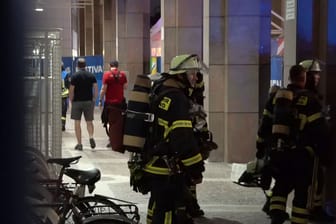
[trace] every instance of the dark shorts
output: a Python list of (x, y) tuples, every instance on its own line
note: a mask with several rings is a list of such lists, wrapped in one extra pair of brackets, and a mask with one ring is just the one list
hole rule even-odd
[(71, 114), (71, 119), (76, 120), (81, 120), (81, 117), (84, 112), (84, 117), (86, 121), (93, 121), (94, 117), (94, 101), (74, 101), (73, 103), (72, 101)]

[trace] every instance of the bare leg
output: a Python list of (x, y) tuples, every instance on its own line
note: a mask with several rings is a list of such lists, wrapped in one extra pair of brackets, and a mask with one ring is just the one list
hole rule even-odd
[(94, 128), (93, 121), (89, 121), (85, 122), (87, 123), (87, 129), (89, 136), (89, 138), (93, 138)]
[(79, 144), (83, 144), (81, 142), (81, 126), (80, 122), (82, 121), (79, 120), (75, 120), (75, 132), (77, 140), (78, 145)]

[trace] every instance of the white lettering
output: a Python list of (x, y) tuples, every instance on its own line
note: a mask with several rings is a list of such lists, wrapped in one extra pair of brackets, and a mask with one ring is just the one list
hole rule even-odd
[(278, 86), (282, 86), (282, 80), (270, 80), (270, 86), (277, 85)]
[(87, 71), (94, 73), (102, 73), (103, 71), (102, 66), (100, 65), (96, 65), (98, 66), (86, 66)]

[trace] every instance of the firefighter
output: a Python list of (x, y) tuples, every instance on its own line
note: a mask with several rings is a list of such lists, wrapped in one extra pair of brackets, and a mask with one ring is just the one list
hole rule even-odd
[[(313, 207), (310, 211), (310, 219), (316, 221), (321, 221), (328, 222), (334, 221), (335, 217), (328, 215), (323, 208), (323, 202), (324, 190), (325, 180), (324, 178), (326, 166), (325, 162), (326, 155), (323, 155), (319, 161), (317, 165), (317, 179), (312, 181), (312, 184), (316, 184), (316, 191), (313, 197)], [(324, 103), (322, 103), (323, 97), (319, 92), (318, 88), (320, 81), (320, 75), (322, 71), (320, 64), (318, 60), (314, 59), (315, 60), (305, 60), (299, 63), (306, 69), (307, 78), (305, 88), (313, 92), (318, 100), (320, 101), (322, 108)], [(328, 111), (325, 111), (326, 118), (329, 116)]]
[[(154, 122), (155, 136), (152, 136), (151, 146), (146, 146), (149, 153), (148, 157), (149, 159), (144, 168), (148, 180), (150, 195), (150, 199), (148, 204), (147, 223), (158, 224), (189, 224), (193, 223), (193, 219), (186, 214), (186, 192), (188, 191), (186, 181), (186, 174), (194, 185), (202, 182), (202, 173), (204, 170), (204, 163), (195, 136), (194, 136), (192, 123), (189, 112), (190, 108), (190, 91), (194, 86), (197, 79), (196, 75), (202, 67), (198, 55), (178, 55), (172, 59), (167, 78), (159, 87), (158, 92), (168, 92), (163, 97), (158, 104), (154, 105), (154, 110), (155, 118)], [(175, 91), (166, 91), (171, 88)]]
[[(272, 135), (273, 116), (274, 98), (277, 92), (280, 88), (280, 86), (274, 85), (269, 88), (269, 96), (263, 111), (262, 117), (259, 128), (258, 128), (256, 144), (257, 151), (256, 156), (257, 160), (253, 161), (258, 165), (258, 161), (262, 161), (266, 166), (261, 169), (262, 173), (260, 173), (261, 177), (261, 183), (263, 183), (262, 189), (263, 189), (266, 197), (266, 201), (262, 208), (262, 212), (263, 210), (269, 216), (269, 209), (272, 192), (270, 188), (272, 178), (271, 171), (269, 165), (269, 157), (271, 145)], [(254, 180), (247, 175), (248, 180)], [(253, 173), (258, 173), (256, 169)], [(286, 212), (287, 220), (289, 216)], [(266, 190), (270, 190), (267, 193)]]
[(61, 116), (62, 124), (62, 131), (65, 131), (66, 117), (67, 110), (68, 108), (69, 98), (69, 94), (70, 76), (69, 71), (66, 70), (62, 64), (61, 81), (62, 93), (62, 118)]
[[(269, 214), (273, 224), (282, 224), (288, 218), (286, 212), (287, 198), (289, 193), (294, 189), (294, 198), (292, 203), (291, 218), (291, 224), (301, 223), (303, 224), (308, 223), (309, 212), (307, 207), (308, 195), (308, 190), (310, 185), (312, 174), (313, 160), (315, 155), (319, 155), (325, 147), (327, 132), (327, 127), (324, 118), (321, 113), (321, 107), (315, 96), (309, 91), (305, 91), (306, 75), (305, 69), (299, 65), (293, 65), (290, 70), (290, 83), (287, 88), (278, 90), (270, 103), (273, 104), (272, 127), (271, 145), (270, 160), (271, 171), (275, 181), (270, 202), (270, 209)], [(265, 153), (265, 148), (260, 146), (265, 142), (259, 141), (257, 157), (262, 158)], [(260, 134), (264, 131), (260, 129)]]
[[(190, 113), (192, 120), (194, 134), (197, 140), (198, 145), (203, 159), (204, 160), (208, 159), (209, 155), (212, 150), (217, 149), (217, 145), (212, 139), (212, 133), (209, 131), (208, 126), (206, 119), (207, 115), (203, 108), (204, 104), (204, 86), (203, 75), (200, 71), (197, 74), (197, 79), (196, 84), (192, 91), (191, 100), (192, 107)], [(187, 176), (187, 183), (189, 190), (188, 194), (189, 196), (187, 202), (187, 211), (190, 216), (194, 218), (199, 217), (204, 215), (204, 211), (200, 207), (197, 198), (196, 184), (193, 184)]]

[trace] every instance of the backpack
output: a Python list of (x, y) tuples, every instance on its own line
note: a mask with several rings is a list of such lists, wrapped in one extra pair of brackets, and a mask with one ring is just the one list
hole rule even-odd
[(294, 91), (286, 88), (282, 88), (276, 91), (273, 101), (273, 118), (272, 131), (273, 143), (272, 148), (275, 148), (281, 151), (287, 148), (289, 148), (296, 144), (299, 133), (300, 127), (300, 122), (297, 105), (300, 98), (298, 93), (302, 91)]

